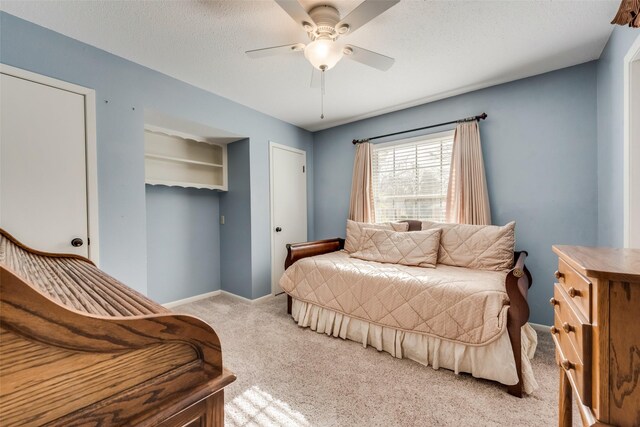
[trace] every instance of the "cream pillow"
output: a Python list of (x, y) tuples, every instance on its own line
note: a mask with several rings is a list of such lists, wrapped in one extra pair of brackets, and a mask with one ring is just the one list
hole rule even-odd
[(502, 271), (512, 268), (514, 260), (515, 236), (515, 222), (510, 222), (504, 226), (439, 223), (428, 221), (422, 221), (422, 230), (442, 228), (438, 259), (438, 263), (454, 266), (485, 270)]
[(351, 253), (358, 250), (363, 232), (362, 233), (363, 228), (384, 229), (395, 231), (408, 231), (408, 223), (393, 223), (389, 222), (385, 223), (365, 223), (347, 220), (346, 233), (346, 238), (344, 248), (347, 253)]
[(370, 261), (435, 268), (437, 261), (441, 229), (432, 229), (424, 231), (400, 232), (368, 228), (364, 228), (359, 250), (349, 255), (352, 257)]

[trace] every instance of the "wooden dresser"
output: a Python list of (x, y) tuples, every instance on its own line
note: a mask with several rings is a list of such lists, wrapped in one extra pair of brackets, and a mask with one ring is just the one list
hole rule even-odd
[(550, 302), (554, 308), (554, 323), (551, 332), (556, 348), (556, 359), (560, 367), (559, 426), (572, 426), (572, 399), (575, 395), (583, 425), (603, 425), (640, 426), (640, 250), (568, 246), (554, 246), (553, 251), (559, 256), (559, 267), (555, 274), (557, 280)]
[(90, 260), (78, 256), (45, 253), (28, 248), (0, 229), (0, 426), (190, 426), (222, 426), (224, 422), (224, 387), (235, 380), (235, 375), (223, 368), (220, 342), (214, 330), (205, 322), (194, 317), (175, 314), (134, 291), (98, 269)]

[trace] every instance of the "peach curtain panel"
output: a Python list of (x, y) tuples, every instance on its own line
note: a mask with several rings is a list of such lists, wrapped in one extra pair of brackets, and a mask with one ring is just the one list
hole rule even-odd
[(351, 193), (349, 215), (349, 219), (354, 221), (371, 223), (375, 222), (375, 215), (373, 197), (372, 174), (372, 150), (371, 143), (367, 142), (357, 144), (354, 164)]
[(491, 225), (491, 218), (487, 186), (480, 139), (479, 128), (477, 121), (459, 123), (455, 131), (446, 206), (446, 222), (465, 224)]

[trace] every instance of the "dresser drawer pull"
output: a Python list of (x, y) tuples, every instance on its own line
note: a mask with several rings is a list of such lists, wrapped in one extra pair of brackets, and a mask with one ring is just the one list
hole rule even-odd
[(550, 328), (550, 332), (553, 336), (554, 335), (559, 333), (559, 329), (557, 327), (553, 326), (551, 326)]
[(549, 301), (550, 305), (553, 306), (557, 305), (559, 304), (558, 300), (556, 300), (553, 296)]
[(567, 334), (574, 330), (574, 329), (568, 322), (564, 322), (562, 326), (563, 329)]
[(555, 278), (558, 280), (559, 280), (564, 277), (564, 274), (556, 270), (554, 273)]
[(570, 287), (568, 290), (568, 295), (572, 298), (576, 297), (577, 296), (581, 296), (581, 292), (580, 291), (575, 289), (574, 287)]
[(564, 370), (568, 371), (574, 368), (576, 366), (567, 359), (563, 359), (565, 360), (562, 360), (561, 365)]

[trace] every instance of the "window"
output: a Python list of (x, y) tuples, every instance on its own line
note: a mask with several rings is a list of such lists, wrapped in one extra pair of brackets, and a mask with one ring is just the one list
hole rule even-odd
[(454, 132), (451, 131), (377, 145), (373, 145), (372, 167), (373, 189), (376, 221), (381, 222), (415, 219), (439, 221), (445, 221), (445, 210)]

